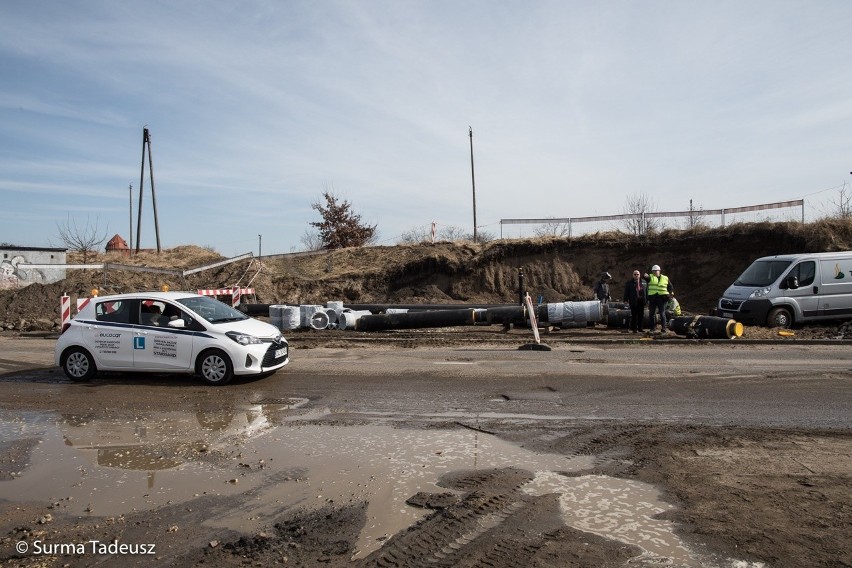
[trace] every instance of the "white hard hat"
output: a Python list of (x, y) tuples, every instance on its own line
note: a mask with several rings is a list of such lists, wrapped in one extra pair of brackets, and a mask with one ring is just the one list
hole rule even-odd
[(660, 266), (655, 264), (651, 267), (651, 271), (657, 271), (661, 270)]

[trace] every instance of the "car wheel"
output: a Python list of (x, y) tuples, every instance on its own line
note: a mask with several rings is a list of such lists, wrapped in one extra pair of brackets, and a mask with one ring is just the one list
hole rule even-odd
[(62, 363), (62, 367), (65, 374), (70, 380), (77, 382), (88, 381), (98, 372), (93, 357), (84, 349), (79, 347), (75, 347), (66, 351)]
[(213, 385), (224, 385), (231, 381), (233, 377), (233, 367), (229, 358), (224, 352), (217, 350), (205, 351), (199, 358), (196, 367), (197, 374), (207, 383)]
[(793, 322), (792, 315), (788, 309), (779, 307), (780, 308), (775, 308), (770, 311), (767, 318), (767, 325), (771, 327), (790, 328)]

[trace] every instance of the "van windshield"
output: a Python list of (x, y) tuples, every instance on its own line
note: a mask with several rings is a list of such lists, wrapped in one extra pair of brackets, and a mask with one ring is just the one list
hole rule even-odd
[(790, 265), (792, 261), (786, 260), (770, 260), (768, 261), (756, 261), (749, 266), (746, 270), (733, 284), (737, 286), (748, 286), (763, 287), (768, 286), (777, 280)]

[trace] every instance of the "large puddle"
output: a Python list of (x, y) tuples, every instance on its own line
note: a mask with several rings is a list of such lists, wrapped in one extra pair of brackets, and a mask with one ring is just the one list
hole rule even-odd
[(422, 519), (429, 511), (406, 504), (406, 500), (419, 492), (446, 493), (437, 483), (443, 474), (456, 471), (517, 467), (533, 472), (536, 477), (520, 489), (530, 495), (558, 494), (565, 524), (643, 548), (645, 565), (699, 566), (676, 536), (671, 523), (654, 517), (670, 508), (652, 485), (602, 476), (569, 476), (564, 474), (588, 469), (595, 458), (533, 453), (488, 434), (468, 429), (406, 429), (383, 425), (337, 426), (305, 423), (306, 415), (286, 415), (281, 405), (255, 406), (226, 412), (177, 412), (110, 419), (48, 415), (0, 413), (0, 440), (38, 439), (11, 480), (0, 482), (0, 498), (12, 501), (62, 502), (70, 513), (80, 515), (114, 516), (192, 500), (198, 496), (242, 496), (237, 507), (210, 517), (206, 524), (250, 532), (271, 523), (280, 512), (293, 507), (315, 508), (331, 503), (368, 502), (368, 519), (357, 544), (357, 558), (379, 548), (385, 539)]

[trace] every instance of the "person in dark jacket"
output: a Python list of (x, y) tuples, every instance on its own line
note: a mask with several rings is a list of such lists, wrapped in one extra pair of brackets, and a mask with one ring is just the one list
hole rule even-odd
[(609, 283), (612, 278), (610, 273), (606, 271), (602, 272), (599, 280), (594, 289), (595, 298), (605, 304), (611, 300), (610, 289), (610, 285)]
[(631, 280), (626, 283), (625, 287), (623, 300), (629, 304), (631, 312), (630, 328), (633, 333), (644, 332), (644, 313), (647, 303), (647, 284), (638, 270), (634, 270)]

